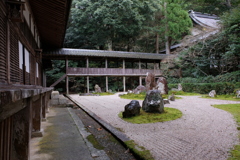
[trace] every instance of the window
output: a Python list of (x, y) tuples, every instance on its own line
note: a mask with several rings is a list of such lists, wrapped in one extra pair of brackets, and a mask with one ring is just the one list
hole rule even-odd
[(23, 61), (23, 46), (21, 42), (19, 40), (19, 68), (22, 69)]
[(26, 72), (30, 73), (30, 67), (29, 54), (28, 50), (25, 48), (24, 52), (25, 50), (25, 60)]

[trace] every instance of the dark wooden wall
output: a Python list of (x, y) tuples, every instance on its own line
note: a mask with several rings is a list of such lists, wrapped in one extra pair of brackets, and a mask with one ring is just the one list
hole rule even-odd
[(7, 37), (6, 39), (7, 35), (7, 23), (6, 10), (3, 6), (3, 2), (1, 0), (0, 5), (0, 83), (3, 82), (7, 82), (7, 70), (6, 66), (7, 66), (6, 62), (7, 62), (6, 56), (7, 48)]

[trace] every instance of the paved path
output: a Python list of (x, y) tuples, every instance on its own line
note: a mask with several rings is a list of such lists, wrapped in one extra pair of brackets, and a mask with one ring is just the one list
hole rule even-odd
[(219, 104), (240, 103), (235, 101), (228, 101), (200, 98), (196, 96), (187, 96), (165, 105), (165, 107), (177, 108), (182, 111), (183, 115), (181, 118), (176, 120), (162, 123), (163, 122), (148, 124), (132, 124), (124, 121), (118, 117), (119, 112), (124, 110), (124, 106), (131, 101), (130, 100), (118, 98), (118, 95), (106, 96), (85, 96), (71, 95), (71, 97), (97, 115), (105, 121), (111, 124), (113, 127), (120, 128), (124, 131), (127, 136), (141, 146), (143, 146), (150, 151), (156, 160), (226, 160), (228, 156), (228, 152), (233, 146), (239, 142), (237, 127), (232, 115), (225, 111), (211, 107), (212, 104)]

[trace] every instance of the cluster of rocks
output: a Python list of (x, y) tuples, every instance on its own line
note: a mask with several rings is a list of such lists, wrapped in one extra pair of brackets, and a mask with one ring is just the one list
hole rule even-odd
[[(147, 93), (145, 98), (142, 104), (142, 108), (145, 112), (160, 113), (164, 112), (164, 101), (159, 90), (149, 90)], [(140, 111), (141, 107), (138, 101), (134, 100), (133, 99), (130, 103), (125, 106), (125, 109), (123, 113), (123, 118), (126, 118), (135, 116), (140, 114)]]

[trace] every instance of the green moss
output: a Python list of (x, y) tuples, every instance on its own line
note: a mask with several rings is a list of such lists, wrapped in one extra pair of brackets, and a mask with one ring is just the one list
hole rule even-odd
[(146, 95), (145, 91), (144, 93), (137, 94), (131, 93), (126, 94), (119, 96), (122, 98), (126, 99), (139, 100), (144, 100), (144, 99)]
[(230, 151), (231, 155), (232, 156), (227, 159), (229, 160), (239, 160), (240, 158), (240, 145), (235, 145), (233, 150)]
[(187, 92), (181, 91), (169, 91), (170, 92), (167, 94), (171, 95), (173, 93), (175, 95), (190, 96), (197, 96), (202, 94), (196, 93)]
[(95, 135), (89, 134), (91, 135), (87, 136), (87, 140), (91, 143), (92, 143), (93, 147), (97, 149), (102, 150), (104, 149), (104, 147), (100, 145), (94, 136)]
[[(240, 125), (240, 104), (226, 104), (222, 105), (213, 105), (213, 107), (217, 108), (230, 112), (234, 117), (239, 127)], [(228, 159), (229, 160), (235, 160), (240, 159), (240, 145), (235, 145), (233, 150), (230, 151), (231, 155)]]
[(131, 141), (128, 141), (124, 142), (129, 149), (134, 153), (137, 158), (137, 159), (144, 160), (154, 160), (154, 159), (151, 154), (150, 151), (145, 149), (144, 147), (140, 146), (139, 146), (136, 144), (135, 143), (132, 139)]
[(203, 95), (205, 96), (202, 96), (202, 98), (214, 99), (225, 100), (240, 101), (240, 98), (236, 98), (236, 96), (234, 95), (218, 95), (215, 97), (211, 97), (207, 95)]
[(128, 122), (133, 123), (140, 124), (147, 123), (151, 123), (162, 122), (174, 120), (180, 118), (182, 116), (182, 112), (177, 109), (165, 107), (164, 109), (164, 113), (149, 113), (142, 110), (140, 111), (140, 115), (128, 118), (123, 118), (122, 116), (122, 112), (119, 113), (119, 117)]

